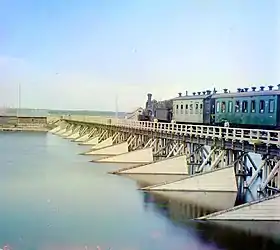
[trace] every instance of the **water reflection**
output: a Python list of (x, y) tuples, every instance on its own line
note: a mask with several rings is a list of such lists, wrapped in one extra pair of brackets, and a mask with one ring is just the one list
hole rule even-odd
[[(261, 223), (255, 222), (232, 222), (231, 225), (223, 225), (222, 221), (220, 223), (195, 221), (191, 219), (199, 217), (220, 210), (218, 209), (214, 209), (214, 205), (212, 203), (212, 210), (208, 207), (204, 207), (197, 204), (188, 202), (183, 199), (176, 199), (158, 194), (147, 192), (143, 192), (143, 197), (145, 209), (154, 211), (161, 215), (169, 218), (172, 222), (178, 226), (188, 228), (188, 229), (192, 228), (197, 237), (207, 244), (214, 244), (223, 249), (234, 250), (246, 249), (247, 250), (263, 250), (267, 249), (276, 250), (280, 249), (280, 223), (262, 222)], [(138, 183), (139, 187), (144, 184)]]
[(201, 206), (194, 203), (184, 201), (186, 200), (169, 198), (160, 194), (154, 194), (147, 192), (143, 192), (144, 203), (145, 209), (152, 209), (169, 217), (173, 222), (178, 223), (186, 223), (193, 219), (218, 211), (218, 209), (210, 209), (206, 207)]
[(205, 192), (189, 191), (151, 191), (150, 189), (149, 193), (153, 194), (155, 196), (161, 196), (166, 198), (164, 199), (169, 199), (178, 201), (182, 202), (186, 204), (190, 204), (191, 206), (200, 207), (206, 208), (211, 211), (217, 211), (226, 209), (230, 208), (234, 206), (236, 202), (237, 194), (236, 192), (209, 192), (203, 191)]

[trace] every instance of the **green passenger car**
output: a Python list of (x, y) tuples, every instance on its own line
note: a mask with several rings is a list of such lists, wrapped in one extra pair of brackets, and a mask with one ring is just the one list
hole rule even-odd
[(215, 97), (215, 124), (221, 124), (227, 121), (231, 125), (247, 125), (250, 127), (276, 127), (279, 125), (280, 107), (280, 97), (277, 93), (273, 91), (253, 92), (249, 92), (237, 93), (217, 94)]

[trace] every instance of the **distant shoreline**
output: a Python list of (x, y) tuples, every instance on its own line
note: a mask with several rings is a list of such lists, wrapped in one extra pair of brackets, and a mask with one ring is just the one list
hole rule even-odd
[[(59, 110), (39, 109), (23, 108), (19, 109), (15, 108), (2, 108), (2, 110), (0, 106), (0, 115), (4, 116), (18, 116), (16, 115), (23, 116), (35, 116), (33, 117), (39, 116), (41, 117), (46, 116), (46, 117), (50, 116), (73, 115), (95, 116), (115, 116), (115, 111), (103, 111), (83, 110)], [(119, 111), (118, 114), (120, 117), (124, 117), (127, 112)]]

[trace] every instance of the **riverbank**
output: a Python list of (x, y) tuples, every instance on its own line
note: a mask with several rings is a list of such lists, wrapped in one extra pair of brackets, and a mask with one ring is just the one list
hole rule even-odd
[(0, 132), (18, 132), (20, 131), (25, 132), (23, 131), (30, 132), (47, 132), (51, 129), (53, 128), (55, 122), (59, 119), (58, 117), (44, 116), (14, 116), (0, 115)]
[(47, 127), (33, 127), (35, 126), (30, 127), (26, 126), (21, 126), (23, 127), (0, 127), (0, 132), (48, 132), (49, 130), (49, 128)]

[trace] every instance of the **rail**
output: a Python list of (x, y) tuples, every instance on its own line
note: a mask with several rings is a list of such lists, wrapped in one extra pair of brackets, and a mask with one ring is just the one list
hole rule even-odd
[(192, 136), (204, 138), (213, 138), (220, 139), (243, 142), (248, 142), (251, 144), (263, 144), (272, 145), (280, 147), (280, 131), (270, 130), (247, 129), (239, 128), (224, 127), (201, 125), (196, 125), (169, 123), (161, 123), (157, 122), (141, 121), (126, 119), (109, 118), (105, 117), (81, 116), (63, 116), (62, 119), (65, 120), (81, 122), (92, 123), (107, 125), (120, 127), (135, 128), (135, 129), (153, 131), (161, 133), (165, 133), (174, 134), (185, 136)]

